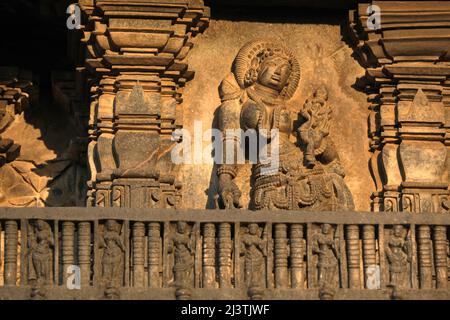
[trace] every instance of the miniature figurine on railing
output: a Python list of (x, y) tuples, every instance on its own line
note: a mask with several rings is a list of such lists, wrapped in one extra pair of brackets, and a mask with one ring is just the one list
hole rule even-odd
[(174, 280), (174, 284), (177, 289), (177, 295), (179, 299), (187, 299), (190, 295), (190, 290), (193, 286), (192, 278), (194, 262), (195, 242), (193, 238), (193, 234), (190, 229), (191, 229), (186, 222), (180, 221), (176, 224), (176, 229), (174, 233), (171, 237), (168, 244), (168, 253), (174, 253), (174, 264), (173, 268)]
[(105, 294), (107, 298), (112, 298), (117, 295), (118, 295), (117, 290), (122, 285), (123, 273), (123, 256), (125, 251), (125, 247), (120, 232), (121, 226), (116, 220), (107, 220), (105, 224), (105, 229), (104, 233), (100, 238), (100, 243), (99, 247), (103, 248), (102, 267), (102, 278), (106, 287)]
[(45, 291), (44, 287), (53, 284), (52, 277), (53, 256), (54, 238), (53, 233), (48, 223), (40, 219), (35, 221), (34, 225), (28, 236), (29, 256), (29, 264), (28, 279), (32, 287), (31, 297), (36, 299), (45, 297)]
[(318, 271), (318, 285), (322, 295), (324, 295), (332, 297), (336, 289), (339, 288), (339, 263), (340, 255), (339, 248), (333, 227), (329, 224), (326, 223), (321, 225), (320, 230), (312, 239), (312, 252), (318, 256), (318, 261), (317, 265)]
[(249, 290), (249, 294), (254, 300), (262, 298), (262, 292), (266, 286), (265, 275), (265, 265), (266, 267), (265, 257), (267, 257), (267, 238), (265, 237), (261, 238), (261, 230), (257, 223), (252, 223), (246, 229), (245, 233), (242, 237), (241, 250), (241, 255), (245, 257), (244, 268), (244, 277), (246, 286)]

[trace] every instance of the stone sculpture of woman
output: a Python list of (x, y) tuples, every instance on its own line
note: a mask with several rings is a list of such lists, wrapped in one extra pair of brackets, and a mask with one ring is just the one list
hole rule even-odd
[(339, 252), (335, 240), (333, 227), (329, 224), (322, 224), (321, 227), (320, 232), (315, 235), (312, 240), (312, 250), (313, 254), (317, 254), (318, 258), (317, 269), (318, 267), (318, 282), (319, 288), (326, 289), (333, 289), (338, 287), (339, 283), (339, 270), (338, 266)]
[[(305, 110), (301, 115), (303, 123), (298, 133), (300, 145), (292, 141), (297, 134), (294, 129), (293, 122), (299, 115), (292, 116), (286, 105), (287, 101), (295, 94), (300, 78), (300, 70), (299, 63), (290, 50), (278, 42), (269, 40), (256, 40), (248, 43), (240, 50), (234, 62), (232, 72), (222, 82), (219, 88), (222, 103), (218, 110), (218, 126), (224, 135), (224, 162), (218, 165), (217, 173), (219, 178), (218, 195), (222, 206), (226, 208), (238, 208), (242, 206), (240, 202), (241, 192), (235, 182), (239, 169), (237, 162), (229, 163), (231, 151), (236, 154), (242, 139), (235, 134), (229, 134), (238, 130), (254, 130), (267, 140), (263, 143), (259, 137), (259, 145), (266, 144), (266, 150), (278, 150), (278, 160), (271, 153), (267, 153), (269, 162), (261, 160), (267, 151), (258, 150), (258, 161), (253, 165), (252, 178), (251, 208), (258, 210), (262, 209), (311, 210), (353, 210), (353, 202), (351, 194), (343, 180), (343, 171), (339, 164), (339, 158), (334, 146), (328, 136), (328, 128), (330, 124), (329, 113), (323, 112), (331, 109), (327, 103), (328, 95), (325, 89), (319, 89), (305, 106)], [(274, 140), (274, 132), (278, 132), (278, 139)], [(272, 147), (278, 142), (278, 148)], [(273, 161), (279, 162), (275, 167)]]
[(241, 251), (241, 255), (243, 255), (245, 260), (244, 265), (245, 282), (248, 288), (265, 288), (265, 257), (267, 254), (267, 241), (261, 238), (260, 234), (260, 229), (258, 225), (253, 223), (248, 226), (248, 231), (242, 236)]
[(408, 246), (409, 242), (405, 238), (405, 230), (403, 226), (399, 225), (394, 225), (385, 250), (387, 259), (389, 264), (390, 280), (390, 285), (398, 289), (404, 288), (407, 286), (408, 278), (408, 264), (410, 259), (409, 256), (409, 248)]
[(106, 229), (102, 237), (100, 237), (100, 248), (104, 248), (102, 260), (102, 275), (104, 283), (110, 288), (118, 288), (121, 284), (123, 273), (123, 259), (125, 248), (120, 232), (120, 224), (113, 220), (107, 220), (105, 224)]
[(191, 288), (192, 284), (191, 277), (194, 264), (194, 245), (193, 240), (191, 237), (191, 232), (185, 222), (179, 221), (177, 224), (176, 231), (169, 242), (169, 253), (174, 253), (174, 265), (173, 269), (174, 275), (174, 283), (176, 287), (186, 289)]
[(54, 240), (53, 233), (48, 223), (42, 220), (36, 220), (34, 227), (34, 237), (29, 238), (29, 244), (32, 266), (30, 269), (29, 280), (36, 280), (37, 285), (46, 285), (51, 284), (52, 264), (52, 248), (54, 245)]

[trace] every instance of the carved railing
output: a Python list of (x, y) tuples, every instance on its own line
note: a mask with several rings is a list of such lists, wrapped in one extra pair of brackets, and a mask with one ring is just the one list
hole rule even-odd
[(411, 299), (425, 298), (450, 299), (449, 280), (449, 232), (450, 216), (446, 214), (329, 212), (266, 212), (204, 210), (198, 211), (102, 208), (52, 208), (14, 209), (0, 208), (1, 232), (0, 299), (24, 299), (35, 298), (58, 299), (91, 299), (110, 298), (133, 299), (250, 299), (390, 299), (394, 298)]

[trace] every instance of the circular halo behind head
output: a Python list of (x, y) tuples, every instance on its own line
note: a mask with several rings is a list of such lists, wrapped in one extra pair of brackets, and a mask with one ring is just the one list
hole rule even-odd
[(281, 91), (280, 96), (287, 100), (293, 96), (298, 86), (300, 78), (300, 66), (297, 59), (290, 50), (281, 43), (275, 40), (265, 40), (258, 39), (249, 42), (242, 47), (234, 61), (233, 72), (240, 87), (244, 89), (252, 85), (256, 82), (259, 70), (264, 59), (271, 56), (279, 56), (284, 58), (291, 64), (291, 73), (285, 88)]

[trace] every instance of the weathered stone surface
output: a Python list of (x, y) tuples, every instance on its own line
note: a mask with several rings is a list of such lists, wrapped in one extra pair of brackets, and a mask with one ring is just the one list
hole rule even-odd
[[(368, 4), (360, 4), (357, 11), (352, 12), (350, 25), (353, 32), (355, 48), (367, 70), (366, 76), (368, 97), (371, 112), (369, 133), (372, 151), (371, 170), (377, 183), (377, 190), (373, 194), (373, 210), (398, 211), (423, 211), (444, 212), (448, 210), (442, 205), (448, 201), (449, 191), (448, 143), (447, 92), (449, 72), (448, 68), (448, 49), (444, 43), (448, 41), (450, 34), (444, 26), (448, 23), (450, 4), (446, 1), (435, 1), (432, 8), (425, 2), (373, 1), (381, 11), (381, 24), (377, 30), (370, 29), (367, 23), (369, 16)], [(414, 20), (407, 18), (411, 12), (419, 12)]]
[(90, 110), (88, 159), (91, 174), (87, 206), (151, 207), (172, 208), (181, 204), (181, 182), (169, 155), (176, 144), (172, 137), (172, 133), (183, 126), (182, 88), (186, 82), (192, 79), (193, 74), (188, 68), (186, 57), (192, 45), (191, 39), (207, 27), (209, 18), (209, 8), (205, 7), (202, 1), (176, 1), (160, 3), (139, 1), (127, 3), (101, 1), (80, 3), (85, 15), (84, 38), (87, 57), (85, 61), (86, 71), (96, 78), (96, 87), (91, 88), (92, 99)]
[[(345, 180), (353, 195), (356, 208), (360, 210), (369, 210), (368, 198), (373, 189), (370, 177), (360, 172), (367, 172), (367, 162), (369, 158), (367, 139), (367, 116), (365, 95), (351, 88), (356, 78), (363, 75), (364, 71), (352, 57), (352, 51), (341, 39), (337, 16), (334, 24), (326, 25), (283, 23), (272, 23), (268, 25), (262, 22), (212, 20), (209, 27), (197, 41), (190, 55), (190, 65), (196, 72), (196, 77), (186, 88), (184, 95), (185, 114), (183, 127), (194, 133), (195, 121), (202, 121), (202, 133), (215, 124), (215, 111), (221, 102), (217, 90), (224, 76), (231, 72), (230, 67), (240, 48), (247, 42), (259, 38), (272, 37), (285, 43), (297, 58), (301, 69), (301, 77), (298, 89), (287, 105), (290, 111), (297, 114), (317, 87), (324, 84), (328, 90), (329, 102), (333, 107), (332, 125), (330, 127), (330, 136), (338, 147), (341, 162), (346, 174)], [(186, 208), (212, 208), (214, 204), (213, 197), (217, 190), (217, 180), (212, 164), (201, 164), (201, 157), (195, 165), (187, 165), (183, 167), (184, 180), (193, 182), (183, 190), (183, 203)], [(242, 194), (243, 206), (248, 206), (250, 195), (250, 165), (243, 165), (241, 177), (237, 181)], [(203, 146), (207, 146), (209, 141), (206, 136)]]
[[(225, 216), (223, 210), (168, 210), (141, 208), (65, 208), (68, 217), (60, 221), (60, 208), (2, 208), (0, 212), (0, 220), (4, 229), (4, 280), (0, 279), (0, 298), (36, 299), (271, 299), (449, 299), (445, 236), (450, 222), (447, 215), (432, 213), (425, 214), (393, 213), (269, 211), (231, 210)], [(74, 258), (73, 249), (77, 253), (81, 271), (81, 288), (73, 291), (66, 287), (66, 273), (59, 267)], [(147, 235), (149, 254), (144, 254), (144, 241)], [(288, 263), (288, 258), (293, 256), (303, 262)], [(216, 240), (217, 255), (212, 254)], [(19, 240), (27, 246), (21, 246), (19, 256)], [(365, 253), (360, 255), (360, 243)], [(61, 230), (63, 237), (55, 237)], [(371, 248), (376, 248), (371, 256)]]
[[(13, 30), (2, 38), (4, 61), (20, 67), (0, 67), (0, 295), (1, 299), (278, 299), (449, 299), (449, 176), (450, 70), (449, 41), (450, 1), (312, 1), (294, 0), (266, 1), (237, 1), (165, 0), (80, 0), (81, 24), (63, 38), (65, 1), (21, 1), (0, 4), (0, 26)], [(238, 150), (245, 138), (226, 129), (248, 129), (247, 153), (240, 158), (228, 152)], [(20, 23), (35, 28), (32, 40), (14, 27)], [(277, 130), (275, 137), (265, 130)]]

